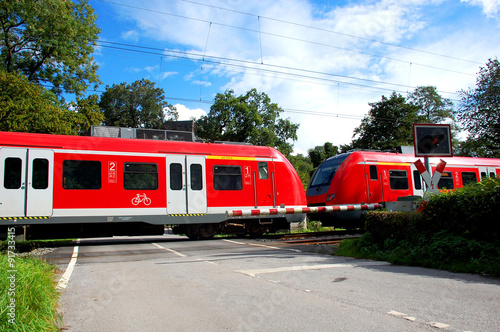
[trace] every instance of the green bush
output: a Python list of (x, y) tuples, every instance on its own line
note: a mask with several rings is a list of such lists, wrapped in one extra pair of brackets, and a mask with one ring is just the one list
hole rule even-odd
[(417, 212), (367, 212), (365, 226), (366, 232), (360, 239), (342, 242), (338, 250), (338, 254), (387, 261), (397, 264), (412, 265), (449, 270), (454, 272), (485, 273), (500, 277), (500, 223), (498, 219), (500, 208), (500, 179), (485, 179), (483, 182), (467, 186), (455, 191), (433, 195), (423, 213)]
[(435, 195), (430, 199), (424, 212), (426, 218), (432, 222), (430, 225), (432, 230), (436, 231), (443, 230), (449, 230), (454, 234), (467, 236), (469, 238), (491, 240), (500, 237), (500, 224), (499, 220), (500, 210), (500, 178), (486, 178), (482, 182), (472, 184), (456, 190)]

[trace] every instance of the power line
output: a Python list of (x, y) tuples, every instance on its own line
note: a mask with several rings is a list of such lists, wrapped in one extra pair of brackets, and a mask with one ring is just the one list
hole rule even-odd
[[(209, 30), (212, 25), (217, 25), (250, 32), (254, 32), (260, 36), (262, 34), (301, 42), (340, 50), (355, 53), (372, 56), (377, 58), (406, 63), (412, 63), (413, 65), (460, 74), (474, 76), (474, 74), (466, 73), (454, 70), (418, 63), (411, 61), (394, 58), (352, 49), (344, 48), (328, 44), (320, 43), (293, 37), (262, 31), (260, 28), (260, 20), (259, 22), (259, 30), (247, 28), (195, 18), (177, 14), (135, 6), (118, 3), (106, 0), (95, 0), (115, 5), (135, 9), (171, 16), (184, 19), (192, 20), (209, 24)], [(340, 35), (381, 44), (388, 46), (405, 49), (413, 51), (427, 54), (481, 65), (482, 63), (422, 50), (383, 42), (371, 39), (348, 34), (335, 31), (282, 20), (243, 12), (233, 10), (211, 5), (198, 3), (193, 1), (181, 0), (182, 1), (199, 5), (241, 14), (257, 18), (257, 20), (264, 19), (298, 26), (316, 30)]]
[[(474, 64), (484, 65), (482, 63), (478, 62), (437, 53), (399, 45), (380, 41), (368, 38), (340, 32), (328, 29), (320, 28), (308, 25), (283, 20), (254, 14), (230, 9), (218, 6), (196, 2), (191, 0), (179, 0), (181, 1), (197, 5), (202, 6), (223, 10), (240, 14), (248, 16), (256, 17), (269, 20), (288, 24), (321, 31), (344, 36), (348, 37), (381, 44), (388, 46), (405, 49), (413, 51), (427, 54), (461, 61), (468, 62)], [(105, 1), (103, 0), (97, 0), (100, 1)]]
[[(225, 57), (209, 56), (192, 52), (168, 50), (157, 48), (104, 41), (98, 41), (102, 47), (144, 54), (154, 55), (160, 57), (169, 57), (194, 61), (196, 60), (216, 65), (240, 68), (257, 71), (284, 75), (301, 78), (334, 83), (340, 83), (353, 86), (364, 87), (387, 91), (394, 91), (402, 93), (407, 93), (403, 90), (397, 90), (397, 88), (410, 89), (415, 87), (402, 84), (359, 78), (343, 75), (322, 72), (272, 64), (262, 64), (253, 61), (237, 59)], [(348, 80), (383, 85), (393, 87), (389, 88), (358, 83), (348, 81)], [(442, 91), (438, 91), (443, 93), (456, 94), (455, 92)], [(254, 67), (247, 65), (256, 65)], [(338, 79), (327, 78), (333, 77)], [(312, 75), (320, 75), (318, 76), (310, 76)]]

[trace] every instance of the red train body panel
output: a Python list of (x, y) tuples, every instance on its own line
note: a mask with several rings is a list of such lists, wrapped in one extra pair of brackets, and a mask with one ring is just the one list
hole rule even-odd
[[(312, 178), (306, 193), (308, 206), (320, 206), (388, 202), (397, 201), (399, 197), (408, 196), (423, 196), (424, 184), (418, 171), (413, 163), (418, 159), (414, 155), (405, 154), (365, 151), (355, 151), (330, 158), (319, 166)], [(438, 189), (453, 189), (462, 187), (466, 183), (479, 181), (486, 176), (500, 176), (500, 159), (454, 157), (442, 159), (447, 163), (438, 185)], [(360, 213), (350, 215), (346, 214), (336, 216), (343, 219), (359, 218)], [(439, 158), (430, 158), (430, 164), (434, 172), (439, 162)], [(321, 218), (323, 222), (325, 218)]]
[[(240, 208), (261, 208), (306, 206), (306, 198), (299, 178), (294, 168), (284, 156), (273, 148), (256, 146), (113, 138), (69, 136), (0, 132), (0, 179), (3, 184), (0, 188), (0, 224), (11, 225), (14, 220), (19, 224), (130, 222), (145, 222), (151, 224), (215, 224), (225, 221), (225, 210)], [(305, 216), (287, 216), (288, 221), (298, 221)]]

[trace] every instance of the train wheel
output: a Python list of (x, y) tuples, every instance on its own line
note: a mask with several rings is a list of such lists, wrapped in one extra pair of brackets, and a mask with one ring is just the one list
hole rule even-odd
[(186, 234), (190, 240), (205, 240), (212, 239), (218, 232), (218, 228), (214, 225), (190, 225), (186, 227)]

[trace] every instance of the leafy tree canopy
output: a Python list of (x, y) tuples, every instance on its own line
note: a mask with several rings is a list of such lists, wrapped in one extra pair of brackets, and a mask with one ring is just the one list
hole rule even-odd
[(368, 103), (371, 107), (368, 116), (363, 119), (360, 127), (355, 129), (352, 144), (354, 148), (369, 149), (390, 149), (397, 146), (413, 144), (413, 123), (417, 122), (418, 116), (418, 106), (407, 103), (404, 97), (394, 91), (389, 98), (383, 96), (381, 101), (373, 103)]
[(165, 101), (164, 90), (160, 88), (155, 88), (155, 83), (145, 79), (130, 84), (124, 83), (118, 84), (114, 84), (110, 87), (106, 85), (106, 90), (101, 96), (99, 105), (104, 115), (104, 124), (109, 126), (139, 128), (154, 129), (164, 129), (165, 116), (170, 120), (177, 120), (178, 114), (174, 106)]
[(468, 131), (469, 135), (466, 146), (464, 146), (464, 150), (470, 149), (468, 155), (488, 157), (500, 157), (500, 63), (498, 59), (492, 60), (491, 59), (487, 62), (485, 67), (481, 67), (476, 80), (476, 88), (461, 91), (461, 102), (457, 112), (457, 117), (463, 127)]
[(234, 91), (230, 90), (216, 95), (215, 100), (208, 115), (201, 118), (197, 121), (197, 132), (199, 136), (211, 141), (222, 141), (245, 142), (251, 143), (255, 145), (262, 145), (275, 147), (287, 156), (291, 154), (293, 146), (288, 140), (297, 140), (297, 132), (299, 125), (291, 122), (287, 119), (281, 119), (280, 115), (283, 111), (276, 103), (272, 103), (268, 95), (264, 93), (258, 93), (256, 89), (252, 89), (244, 95), (235, 96)]
[(99, 124), (102, 120), (102, 116), (98, 110), (96, 103), (97, 99), (96, 95), (83, 99), (77, 99), (77, 102), (70, 105), (72, 109), (68, 109), (67, 105), (61, 104), (53, 93), (36, 84), (29, 82), (27, 78), (22, 75), (14, 73), (10, 73), (0, 70), (0, 130), (7, 131), (61, 134), (76, 134), (81, 130), (88, 130), (90, 126)]
[(448, 119), (455, 121), (452, 108), (453, 104), (451, 100), (444, 98), (438, 94), (435, 86), (419, 86), (412, 92), (408, 94), (407, 99), (408, 103), (418, 107), (418, 114), (421, 118), (417, 119), (423, 123), (431, 123), (438, 124)]
[(81, 0), (77, 2), (64, 0), (1, 0), (0, 5), (0, 65), (5, 71), (22, 73), (32, 82), (40, 84), (48, 83), (53, 86), (53, 90), (59, 97), (62, 92), (73, 93), (81, 97), (90, 83), (100, 83), (96, 72), (98, 67), (91, 56), (100, 31), (96, 25), (96, 17), (91, 6), (85, 0)]
[(318, 167), (321, 163), (327, 159), (336, 155), (339, 154), (339, 147), (334, 145), (330, 142), (326, 142), (323, 146), (317, 146), (314, 148), (309, 150), (308, 153), (309, 159), (310, 159), (312, 163), (314, 168)]
[(296, 170), (302, 182), (304, 189), (306, 190), (310, 180), (311, 175), (314, 169), (312, 164), (309, 158), (304, 156), (301, 154), (297, 154), (296, 156), (292, 155), (288, 156), (289, 161), (290, 161)]

